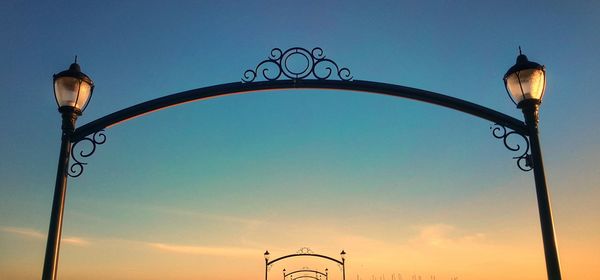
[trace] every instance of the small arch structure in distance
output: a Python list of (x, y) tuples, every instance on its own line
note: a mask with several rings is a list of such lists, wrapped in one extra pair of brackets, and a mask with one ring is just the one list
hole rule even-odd
[[(345, 257), (346, 253), (343, 249), (340, 254), (342, 259), (338, 259), (325, 255), (316, 253), (307, 247), (301, 247), (297, 252), (279, 257), (269, 261), (270, 252), (267, 250), (264, 255), (265, 257), (265, 280), (268, 280), (268, 276), (270, 268), (276, 263), (283, 260), (290, 258), (304, 257), (317, 258), (325, 259), (334, 263), (340, 267), (342, 274), (342, 280), (345, 280)], [(326, 268), (326, 272), (324, 273), (316, 270), (312, 270), (307, 268), (302, 269), (298, 270), (287, 273), (284, 268), (283, 275), (285, 280), (288, 275), (292, 275), (298, 272), (309, 272), (316, 273), (314, 277), (290, 277), (293, 279), (287, 279), (290, 280), (305, 278), (312, 278), (318, 280), (328, 280), (328, 269)], [(321, 279), (319, 275), (323, 275), (327, 278)]]
[[(299, 279), (308, 278), (318, 280), (328, 280), (328, 271), (327, 267), (324, 272), (317, 270), (306, 268), (304, 268), (296, 270), (290, 272), (286, 272), (285, 268), (283, 271), (283, 280), (294, 280)], [(306, 275), (306, 273), (314, 274), (315, 275)], [(302, 274), (297, 276), (294, 276), (298, 274)], [(290, 275), (289, 279), (288, 278)]]

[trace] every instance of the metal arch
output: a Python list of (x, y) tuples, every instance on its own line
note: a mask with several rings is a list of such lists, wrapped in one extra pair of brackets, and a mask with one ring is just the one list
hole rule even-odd
[[(91, 150), (87, 152), (82, 151), (76, 156), (72, 154), (73, 163), (70, 167), (69, 176), (74, 177), (80, 176), (86, 164), (83, 160), (93, 154), (97, 145), (103, 144), (107, 140), (101, 130), (136, 117), (181, 104), (221, 96), (259, 91), (299, 89), (327, 89), (373, 93), (411, 99), (437, 105), (466, 113), (491, 121), (505, 132), (503, 135), (498, 134), (499, 129), (493, 129), (493, 135), (499, 139), (504, 139), (505, 146), (512, 151), (519, 151), (520, 145), (514, 148), (507, 144), (506, 140), (510, 135), (517, 134), (521, 136), (528, 142), (529, 130), (524, 122), (486, 107), (464, 100), (434, 92), (392, 84), (358, 80), (354, 80), (349, 69), (345, 67), (341, 67), (334, 61), (326, 57), (322, 49), (318, 47), (311, 50), (295, 47), (283, 51), (278, 48), (273, 48), (267, 59), (259, 62), (255, 68), (246, 70), (243, 74), (242, 82), (237, 82), (217, 85), (185, 91), (161, 97), (126, 108), (95, 120), (76, 129), (69, 139), (74, 147), (81, 142), (91, 143)], [(515, 157), (518, 167), (525, 172), (531, 170), (528, 149), (524, 149), (524, 154)], [(299, 70), (292, 67), (289, 59), (294, 56), (299, 57), (305, 62), (304, 67)], [(257, 77), (267, 81), (256, 81)], [(506, 132), (506, 127), (511, 129), (511, 132)]]
[(305, 278), (313, 279), (317, 280), (321, 280), (320, 279), (314, 276), (306, 275), (301, 275), (303, 276), (299, 276), (291, 279), (293, 280)]
[[(230, 83), (181, 92), (138, 104), (95, 120), (73, 131), (75, 120), (75, 115), (70, 116), (70, 120), (73, 124), (65, 128), (65, 122), (69, 122), (63, 113), (63, 133), (49, 230), (42, 278), (55, 280), (56, 276), (64, 207), (64, 196), (66, 192), (69, 157), (72, 148), (82, 141), (91, 142), (91, 152), (80, 151), (79, 156), (85, 158), (93, 154), (97, 145), (103, 144), (107, 138), (100, 132), (106, 128), (135, 117), (172, 106), (213, 97), (237, 93), (266, 90), (297, 89), (331, 89), (375, 93), (412, 99), (453, 109), (494, 122), (497, 127), (492, 130), (493, 136), (502, 140), (510, 151), (521, 152), (521, 146), (509, 144), (507, 139), (516, 133), (523, 137), (527, 144), (523, 153), (514, 157), (519, 167), (525, 171), (533, 169), (541, 225), (547, 272), (550, 279), (561, 279), (560, 267), (554, 234), (554, 228), (539, 140), (538, 121), (538, 103), (530, 103), (522, 108), (526, 122), (521, 121), (491, 109), (460, 99), (433, 92), (391, 84), (354, 80), (347, 68), (340, 68), (333, 61), (326, 59), (320, 48), (316, 48), (311, 52), (312, 66), (307, 54), (296, 54), (307, 50), (296, 48), (293, 53), (289, 53), (288, 58), (277, 58), (277, 51), (266, 61), (261, 62), (255, 69), (246, 71), (243, 78), (247, 83)], [(249, 77), (249, 72), (256, 73), (262, 64), (271, 63), (272, 59), (282, 71), (288, 71), (284, 75), (292, 80), (278, 80), (280, 73), (275, 79), (265, 75), (268, 71), (262, 70), (266, 82), (254, 82), (256, 77)], [(292, 55), (299, 55), (305, 57), (309, 64), (302, 72), (296, 72), (288, 67), (287, 60)], [(71, 167), (69, 176), (76, 177), (80, 175), (85, 163), (73, 157), (75, 162)], [(326, 64), (332, 62), (333, 66), (324, 66), (325, 74), (317, 74), (315, 65), (321, 63)], [(334, 66), (341, 81), (327, 80), (334, 70)], [(342, 255), (343, 280), (345, 278), (344, 259)], [(326, 256), (310, 254), (339, 262), (334, 259)], [(304, 79), (312, 74), (317, 80)], [(269, 262), (267, 258), (267, 269), (268, 273)], [(287, 68), (282, 70), (282, 63)], [(506, 128), (514, 130), (509, 132)], [(285, 257), (270, 262), (272, 263)], [(527, 151), (531, 148), (531, 154)]]
[(302, 269), (294, 271), (293, 271), (283, 275), (286, 277), (294, 273), (312, 272), (318, 274), (319, 274), (323, 276), (328, 276), (328, 274), (322, 272), (317, 270), (306, 269)]
[(280, 257), (270, 261), (265, 264), (269, 266), (273, 264), (274, 263), (287, 258), (296, 257), (317, 257), (327, 259), (332, 261), (340, 265), (344, 265), (344, 262), (331, 257), (319, 254), (312, 253), (304, 254), (299, 254), (295, 253), (297, 254), (291, 254)]
[(190, 102), (234, 94), (247, 93), (259, 91), (301, 89), (327, 89), (373, 93), (411, 99), (437, 105), (466, 113), (484, 119), (511, 129), (523, 135), (529, 135), (524, 122), (515, 118), (486, 107), (464, 100), (434, 92), (392, 84), (358, 80), (347, 81), (333, 80), (309, 80), (278, 80), (247, 83), (239, 82), (229, 83), (189, 90), (165, 96), (141, 103), (110, 114), (90, 122), (76, 129), (71, 138), (71, 142), (77, 142), (89, 135), (122, 122), (156, 111)]

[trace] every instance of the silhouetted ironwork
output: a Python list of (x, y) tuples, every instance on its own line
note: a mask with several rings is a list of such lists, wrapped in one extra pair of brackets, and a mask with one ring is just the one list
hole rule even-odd
[[(84, 158), (90, 157), (95, 151), (97, 145), (103, 145), (106, 141), (106, 136), (103, 129), (92, 134), (91, 136), (87, 136), (74, 143), (72, 146), (72, 150), (71, 157), (75, 163), (72, 163), (69, 169), (68, 175), (71, 177), (79, 177), (83, 173), (84, 169), (84, 165), (87, 165), (87, 163), (83, 162)], [(88, 143), (78, 153), (74, 152), (80, 143)], [(87, 152), (85, 148), (89, 148)]]
[(314, 253), (310, 248), (306, 247), (303, 247), (299, 249), (296, 253), (297, 254), (314, 254)]
[[(331, 77), (334, 72), (341, 81), (349, 81), (353, 78), (348, 68), (344, 67), (340, 68), (333, 60), (326, 58), (323, 50), (319, 46), (310, 51), (304, 48), (298, 47), (294, 47), (283, 51), (279, 48), (275, 48), (271, 50), (270, 55), (267, 59), (262, 61), (253, 69), (249, 69), (245, 71), (242, 80), (244, 82), (253, 82), (256, 78), (261, 77), (269, 81), (277, 80), (283, 76), (293, 80), (298, 80), (305, 79), (311, 76), (318, 80), (325, 80)], [(306, 64), (296, 70), (290, 61), (292, 57), (297, 57)]]
[[(471, 102), (438, 93), (398, 85), (358, 80), (349, 81), (327, 80), (280, 80), (278, 81), (267, 81), (248, 83), (237, 82), (212, 86), (190, 90), (165, 96), (138, 104), (115, 112), (88, 123), (76, 129), (71, 137), (71, 142), (77, 143), (87, 138), (91, 135), (109, 127), (136, 117), (166, 108), (194, 101), (233, 94), (270, 90), (303, 89), (331, 89), (372, 93), (380, 94), (416, 100), (449, 108), (473, 115), (493, 122), (505, 128), (509, 128), (521, 135), (527, 135), (528, 131), (524, 122), (507, 115)], [(80, 175), (83, 168), (84, 162), (77, 160), (72, 166), (71, 176), (76, 177)], [(518, 165), (521, 169), (526, 165)]]
[(547, 272), (549, 280), (561, 280), (562, 277), (555, 236), (550, 198), (548, 192), (540, 142), (538, 125), (539, 117), (539, 102), (533, 101), (524, 101), (521, 105), (528, 131), (531, 147), (531, 156), (533, 164), (533, 171), (535, 182), (539, 216), (546, 263)]
[(320, 254), (314, 253), (310, 248), (306, 247), (301, 247), (296, 253), (287, 255), (271, 260), (270, 259), (270, 254), (268, 250), (264, 253), (265, 263), (265, 280), (269, 279), (268, 278), (268, 273), (273, 264), (280, 261), (288, 258), (301, 257), (309, 257), (322, 258), (331, 261), (340, 266), (340, 268), (342, 271), (342, 280), (345, 280), (345, 257), (346, 253), (343, 249), (340, 254), (341, 260), (328, 256)]
[[(517, 62), (505, 75), (505, 86), (511, 97), (519, 100), (517, 107), (523, 110), (525, 122), (480, 105), (453, 97), (433, 92), (391, 84), (357, 80), (353, 80), (349, 69), (344, 67), (340, 68), (333, 60), (326, 58), (322, 49), (317, 47), (309, 51), (304, 48), (295, 47), (284, 51), (278, 48), (272, 49), (269, 57), (261, 62), (253, 69), (246, 70), (241, 81), (190, 90), (165, 96), (135, 105), (107, 115), (75, 129), (75, 121), (86, 107), (94, 87), (91, 79), (81, 72), (76, 62), (69, 69), (54, 76), (55, 95), (63, 120), (61, 145), (42, 279), (47, 280), (55, 280), (56, 276), (67, 182), (67, 176), (76, 177), (81, 175), (86, 164), (83, 160), (94, 153), (97, 145), (105, 143), (106, 137), (102, 131), (106, 128), (136, 117), (155, 111), (189, 102), (225, 95), (258, 91), (292, 89), (329, 89), (375, 93), (421, 101), (460, 111), (495, 123), (492, 133), (495, 138), (502, 139), (504, 144), (509, 150), (520, 153), (516, 158), (518, 168), (524, 171), (533, 170), (540, 218), (548, 278), (552, 280), (561, 280), (561, 275), (550, 204), (545, 178), (538, 129), (538, 114), (545, 87), (545, 68), (537, 63), (530, 63), (522, 53), (517, 57)], [(345, 280), (344, 251), (341, 252), (341, 261), (330, 257), (309, 252), (303, 252), (281, 257), (269, 262), (267, 250), (265, 254), (266, 271), (264, 276), (267, 277), (269, 265), (285, 258), (296, 256), (311, 256), (325, 258), (338, 263), (342, 268)], [(71, 95), (71, 87), (64, 87), (65, 78), (79, 80), (78, 98), (88, 98), (72, 104)], [(536, 88), (521, 81), (521, 74), (532, 79), (533, 75), (542, 75), (544, 86)], [(76, 154), (71, 154), (71, 149), (82, 142), (87, 142), (92, 149), (86, 151), (82, 150)], [(512, 135), (518, 135), (525, 140), (525, 146), (510, 144), (508, 140)], [(302, 67), (295, 68), (290, 61), (296, 56), (307, 63)], [(67, 171), (70, 156), (74, 162)], [(262, 76), (267, 81), (254, 81)], [(339, 80), (329, 79), (336, 76)], [(517, 80), (513, 79), (516, 74)]]
[(201, 88), (180, 92), (137, 104), (102, 117), (77, 128), (70, 141), (76, 142), (93, 133), (136, 117), (166, 108), (194, 101), (233, 94), (272, 90), (307, 89), (332, 89), (346, 91), (354, 91), (381, 94), (420, 101), (456, 110), (499, 124), (523, 134), (527, 134), (527, 129), (523, 121), (491, 109), (474, 103), (438, 93), (398, 85), (358, 80), (348, 82), (333, 80), (281, 80), (277, 81), (267, 81), (248, 83), (235, 82)]
[[(503, 126), (495, 123), (493, 129), (491, 126), (493, 136), (498, 139), (502, 139), (504, 144), (506, 148), (512, 151), (520, 153), (518, 156), (512, 158), (517, 160), (517, 165), (521, 170), (526, 172), (532, 170), (533, 166), (531, 159), (531, 155), (529, 153), (530, 149), (530, 145), (529, 140), (525, 135), (515, 131), (509, 131)], [(514, 135), (518, 135), (522, 139), (525, 144), (522, 146), (518, 144), (511, 144), (508, 139)]]
[[(297, 270), (294, 271), (288, 272), (287, 273), (286, 269), (283, 269), (283, 279), (285, 280), (287, 279), (289, 275), (289, 280), (294, 280), (298, 279), (307, 278), (318, 280), (328, 280), (328, 270), (326, 267), (325, 272), (323, 272), (316, 270), (305, 268)], [(306, 274), (308, 273), (310, 274), (308, 275)], [(309, 275), (313, 274), (314, 272), (314, 275)]]

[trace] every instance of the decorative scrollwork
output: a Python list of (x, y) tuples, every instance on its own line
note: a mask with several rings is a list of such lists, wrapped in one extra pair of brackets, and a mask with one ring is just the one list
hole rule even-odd
[[(493, 136), (498, 139), (502, 139), (504, 144), (506, 148), (512, 151), (520, 153), (518, 156), (512, 158), (517, 160), (517, 166), (523, 171), (528, 171), (532, 170), (533, 166), (530, 154), (529, 155), (530, 145), (528, 138), (524, 135), (515, 131), (509, 131), (503, 126), (495, 123), (493, 129), (491, 126)], [(518, 144), (511, 144), (508, 140), (512, 135), (516, 135), (520, 136), (523, 140), (525, 144), (523, 147)]]
[[(106, 136), (103, 129), (94, 133), (90, 136), (88, 136), (76, 142), (72, 146), (71, 157), (74, 162), (70, 166), (67, 173), (70, 177), (79, 177), (83, 173), (84, 167), (87, 163), (82, 161), (86, 158), (90, 157), (95, 151), (97, 145), (105, 144), (106, 140)], [(77, 145), (83, 142), (88, 144), (78, 150), (76, 149), (80, 147)]]
[(314, 253), (310, 248), (306, 247), (303, 247), (301, 248), (295, 253), (301, 255), (310, 254), (314, 254)]
[[(282, 75), (293, 80), (303, 80), (311, 75), (318, 80), (326, 80), (334, 74), (342, 81), (349, 81), (353, 78), (349, 69), (345, 67), (341, 68), (332, 60), (327, 58), (324, 54), (322, 48), (317, 47), (310, 51), (304, 48), (299, 47), (295, 47), (284, 51), (278, 48), (272, 49), (268, 58), (262, 61), (253, 69), (246, 70), (243, 75), (242, 81), (247, 83), (255, 81), (256, 78), (262, 74), (262, 77), (268, 81), (278, 80)], [(290, 61), (299, 59), (305, 64), (299, 67)]]

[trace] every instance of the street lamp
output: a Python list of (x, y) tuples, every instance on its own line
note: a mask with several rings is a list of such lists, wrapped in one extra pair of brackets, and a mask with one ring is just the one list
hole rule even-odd
[(76, 61), (70, 65), (69, 69), (54, 75), (53, 79), (54, 87), (54, 93), (59, 112), (62, 114), (62, 128), (61, 147), (59, 157), (53, 202), (46, 249), (42, 280), (54, 280), (57, 276), (57, 270), (59, 250), (62, 230), (63, 217), (67, 184), (67, 168), (72, 146), (71, 137), (75, 129), (75, 123), (78, 116), (80, 116), (85, 109), (92, 95), (94, 86), (92, 80), (82, 72), (80, 67)]
[(341, 258), (342, 262), (342, 271), (343, 275), (342, 276), (344, 280), (346, 279), (345, 276), (345, 259), (346, 253), (343, 249), (340, 253)]
[(270, 254), (268, 250), (266, 250), (264, 254), (265, 264), (265, 280), (267, 280), (268, 274), (267, 276), (268, 272), (269, 262)]
[(91, 98), (94, 87), (93, 82), (88, 76), (81, 72), (81, 68), (76, 61), (70, 65), (69, 69), (61, 72), (53, 76), (55, 98), (60, 111), (63, 112), (66, 110), (73, 111), (79, 116), (85, 109), (88, 103)]
[(540, 104), (544, 94), (546, 85), (546, 78), (545, 67), (535, 62), (529, 61), (527, 57), (522, 53), (519, 47), (519, 55), (517, 58), (516, 64), (511, 67), (504, 76), (504, 81), (506, 89), (509, 95), (518, 108), (523, 108), (528, 103)]
[(513, 101), (523, 112), (531, 147), (531, 155), (526, 158), (528, 166), (533, 167), (540, 220), (546, 263), (548, 278), (552, 280), (561, 280), (561, 275), (551, 209), (546, 182), (539, 137), (539, 130), (538, 126), (539, 116), (539, 108), (546, 89), (546, 76), (545, 67), (535, 62), (529, 61), (519, 47), (519, 54), (515, 63), (507, 72), (504, 77), (504, 81), (507, 92)]

